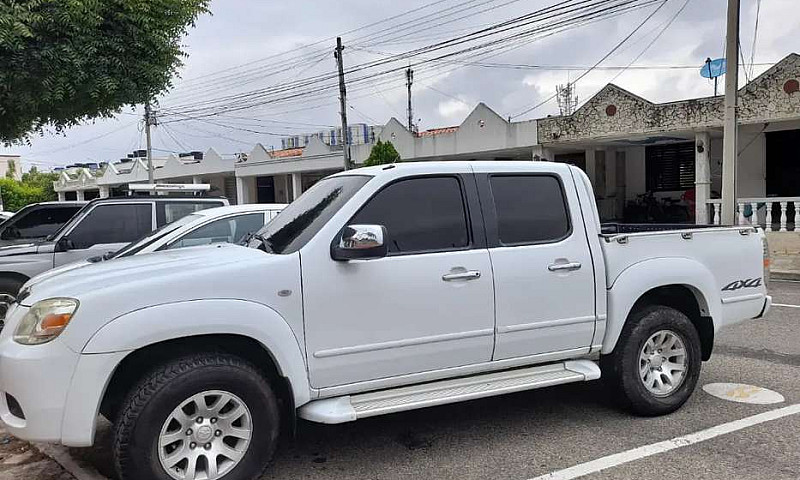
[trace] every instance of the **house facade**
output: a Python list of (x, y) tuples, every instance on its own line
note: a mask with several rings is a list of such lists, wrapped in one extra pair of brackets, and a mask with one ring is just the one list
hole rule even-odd
[[(614, 85), (609, 85), (571, 115), (543, 118), (538, 121), (538, 137), (544, 159), (573, 163), (585, 170), (594, 184), (601, 215), (606, 220), (646, 219), (658, 213), (669, 219), (678, 219), (682, 207), (698, 223), (719, 223), (721, 200), (724, 97), (712, 97), (660, 104), (656, 104)], [(800, 99), (800, 56), (792, 54), (746, 85), (739, 92), (739, 119), (737, 173), (738, 222), (757, 224), (773, 230), (792, 230), (800, 211)]]

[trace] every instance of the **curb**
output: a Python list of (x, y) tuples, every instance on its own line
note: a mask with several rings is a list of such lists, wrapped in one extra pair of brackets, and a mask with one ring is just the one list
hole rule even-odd
[(783, 280), (800, 281), (800, 272), (775, 271), (770, 271), (770, 275), (771, 279), (776, 280)]
[(76, 460), (70, 455), (69, 450), (65, 447), (58, 445), (34, 443), (33, 447), (43, 454), (57, 463), (77, 480), (110, 480), (98, 472), (92, 467)]

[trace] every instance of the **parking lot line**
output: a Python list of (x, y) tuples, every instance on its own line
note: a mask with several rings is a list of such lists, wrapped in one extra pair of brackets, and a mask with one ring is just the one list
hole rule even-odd
[(782, 304), (777, 303), (773, 303), (772, 306), (776, 307), (793, 308), (800, 308), (800, 305)]
[(604, 457), (571, 467), (536, 477), (530, 480), (570, 480), (608, 469), (654, 455), (708, 440), (746, 428), (800, 413), (800, 403), (773, 410), (716, 426), (687, 435), (633, 449)]

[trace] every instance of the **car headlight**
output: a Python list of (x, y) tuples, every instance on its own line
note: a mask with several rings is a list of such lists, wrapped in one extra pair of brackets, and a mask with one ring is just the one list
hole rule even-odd
[(70, 322), (79, 304), (78, 300), (67, 298), (54, 298), (40, 301), (34, 304), (24, 316), (18, 325), (14, 334), (14, 340), (18, 343), (25, 345), (36, 345), (46, 343), (56, 338)]

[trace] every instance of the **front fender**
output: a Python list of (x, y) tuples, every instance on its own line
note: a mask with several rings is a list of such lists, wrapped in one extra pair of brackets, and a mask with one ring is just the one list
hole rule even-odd
[(261, 304), (249, 301), (228, 299), (205, 299), (158, 305), (134, 311), (121, 316), (106, 324), (91, 337), (82, 350), (82, 354), (98, 354), (116, 352), (130, 352), (159, 342), (200, 335), (226, 334), (246, 336), (260, 342), (271, 355), (280, 374), (290, 381), (295, 403), (298, 407), (310, 401), (311, 390), (308, 381), (307, 371), (301, 345), (285, 319), (273, 309)]
[(646, 293), (655, 288), (673, 285), (679, 285), (687, 287), (693, 292), (704, 315), (709, 316), (713, 319), (719, 318), (721, 305), (713, 274), (704, 266), (695, 260), (679, 257), (669, 257), (647, 260), (630, 266), (617, 277), (608, 291), (608, 313), (602, 349), (603, 354), (610, 354), (615, 347), (625, 323), (635, 303)]

